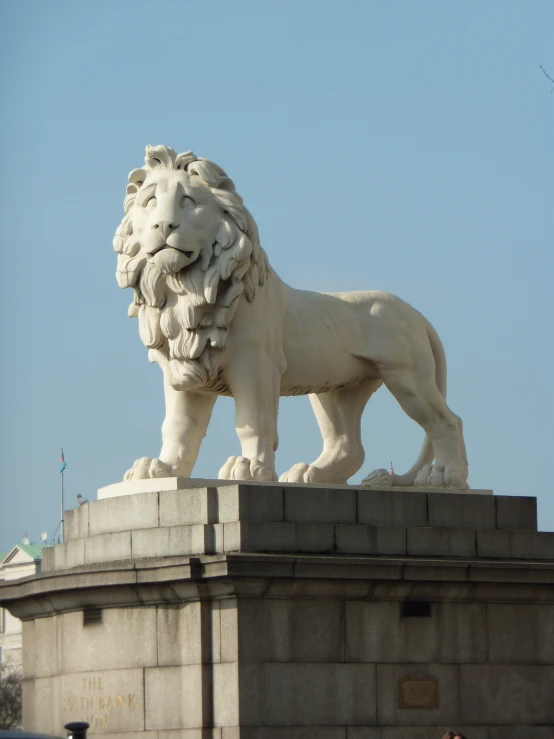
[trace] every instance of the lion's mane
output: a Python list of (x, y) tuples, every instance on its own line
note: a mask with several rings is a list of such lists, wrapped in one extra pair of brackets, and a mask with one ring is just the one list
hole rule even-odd
[[(209, 349), (222, 349), (225, 345), (228, 331), (243, 291), (250, 302), (254, 299), (258, 288), (266, 281), (269, 271), (267, 257), (260, 244), (257, 226), (227, 174), (213, 162), (197, 157), (190, 151), (177, 155), (173, 149), (163, 146), (146, 146), (145, 167), (131, 171), (124, 204), (125, 215), (116, 232), (113, 244), (118, 255), (117, 280), (120, 288), (132, 287), (136, 293), (128, 315), (138, 316), (140, 338), (149, 349), (149, 360), (160, 363), (170, 384), (176, 387), (206, 384), (217, 380), (217, 355)], [(133, 235), (133, 212), (136, 196), (149, 171), (157, 168), (182, 170), (199, 179), (213, 194), (221, 208), (221, 217), (215, 243), (203, 251), (194, 263), (176, 273), (163, 273), (153, 260), (148, 260), (138, 235)]]

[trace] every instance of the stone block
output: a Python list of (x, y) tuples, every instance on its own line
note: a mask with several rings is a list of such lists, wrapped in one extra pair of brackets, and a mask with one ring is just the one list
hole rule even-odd
[(533, 665), (460, 665), (460, 718), (463, 722), (490, 725), (506, 724), (511, 725), (537, 725), (554, 723), (554, 702), (553, 698), (554, 666)]
[(239, 658), (239, 654), (238, 650), (239, 646), (238, 613), (238, 599), (233, 598), (220, 601), (219, 606), (220, 642), (220, 656), (221, 662), (238, 662)]
[(236, 735), (232, 733), (233, 729), (223, 729), (222, 739), (346, 739), (347, 735), (347, 727), (321, 726), (281, 727), (267, 727), (259, 726), (257, 727), (241, 727)]
[(224, 548), (226, 552), (241, 551), (262, 551), (290, 552), (295, 551), (295, 525), (291, 523), (259, 523), (251, 526), (248, 522), (237, 521), (224, 524)]
[(238, 672), (239, 668), (237, 662), (228, 662), (213, 665), (213, 705), (214, 725), (218, 727), (239, 725), (239, 677)]
[(218, 521), (222, 523), (241, 521), (268, 522), (278, 522), (284, 520), (284, 511), (283, 488), (279, 486), (247, 485), (236, 484), (217, 488), (218, 510)]
[(546, 532), (516, 531), (481, 531), (477, 532), (477, 556), (507, 559), (550, 560), (554, 559), (554, 533)]
[[(61, 671), (61, 663), (60, 622), (61, 616), (35, 619), (33, 633), (35, 652), (33, 659), (34, 667), (31, 677), (52, 677), (58, 675)], [(28, 644), (26, 638), (28, 631), (24, 636), (25, 639), (23, 653), (25, 659), (26, 652), (33, 648), (33, 643)], [(40, 648), (36, 647), (40, 644)]]
[(85, 543), (86, 539), (76, 539), (68, 541), (65, 545), (64, 544), (66, 557), (65, 567), (69, 569), (70, 568), (81, 566), (85, 564)]
[(205, 550), (205, 525), (199, 523), (198, 525), (169, 527), (132, 531), (132, 554), (135, 559), (154, 557), (160, 557), (195, 554), (203, 554)]
[(335, 528), (336, 536), (336, 551), (341, 553), (364, 554), (383, 554), (406, 555), (406, 529), (399, 527), (379, 527), (362, 524), (337, 524)]
[(532, 664), (554, 664), (554, 606), (546, 604), (537, 605), (529, 604), (488, 604), (487, 609), (487, 618), (490, 662), (509, 664), (517, 663)]
[(157, 665), (157, 639), (156, 606), (132, 608), (106, 608), (102, 610), (102, 622), (97, 624), (83, 625), (83, 611), (76, 611), (57, 616), (59, 624), (59, 660), (60, 672), (66, 674), (82, 671), (84, 666), (89, 670), (115, 670)]
[(120, 560), (127, 560), (131, 558), (131, 531), (125, 531), (116, 533), (104, 534), (89, 537), (84, 540), (84, 558), (86, 564), (91, 564), (103, 562), (108, 562)]
[(344, 624), (342, 603), (338, 600), (238, 599), (238, 652), (241, 664), (247, 662), (339, 662), (344, 660)]
[(335, 544), (335, 532), (333, 524), (309, 523), (295, 524), (295, 546), (297, 551), (303, 553), (326, 553), (333, 552)]
[(409, 727), (348, 727), (347, 732), (347, 739), (438, 739), (446, 734), (454, 728), (470, 739), (489, 739), (489, 727), (467, 726), (454, 725), (450, 724), (445, 726), (428, 725)]
[(428, 514), (429, 526), (438, 527), (480, 529), (494, 529), (496, 525), (496, 512), (494, 496), (473, 495), (469, 494), (431, 493), (428, 497)]
[(138, 494), (95, 501), (89, 504), (89, 536), (94, 536), (100, 534), (140, 529), (154, 528), (158, 526), (158, 492)]
[(216, 488), (208, 488), (193, 488), (185, 490), (178, 490), (159, 493), (159, 526), (164, 527), (170, 527), (186, 525), (217, 523), (217, 493)]
[(222, 553), (225, 551), (224, 546), (224, 524), (219, 523), (217, 524), (210, 524), (204, 527), (204, 545), (206, 554)]
[(87, 720), (91, 725), (91, 734), (111, 732), (136, 732), (144, 730), (144, 682), (142, 669), (124, 669), (122, 670), (90, 671), (60, 675), (60, 685), (61, 707), (63, 722), (56, 727), (57, 736), (60, 732), (59, 726), (71, 721)]
[(490, 732), (489, 739), (552, 739), (554, 736), (554, 724), (547, 726), (538, 726), (534, 727), (530, 726), (491, 726), (489, 729)]
[(513, 563), (513, 562), (476, 561), (469, 563), (467, 570), (469, 582), (490, 583), (499, 583), (510, 584), (518, 594), (528, 585), (536, 585), (543, 588), (547, 583), (554, 584), (554, 571), (549, 562), (533, 562), (531, 567), (526, 561)]
[(444, 560), (436, 559), (425, 566), (419, 563), (416, 565), (405, 565), (402, 572), (402, 578), (406, 581), (425, 581), (462, 582), (468, 580), (469, 565), (464, 561)]
[(42, 552), (41, 571), (44, 573), (53, 571), (55, 568), (55, 556), (54, 547), (45, 547)]
[(408, 528), (407, 533), (407, 555), (420, 556), (476, 557), (476, 531), (460, 528), (442, 528), (422, 527), (420, 528)]
[(487, 656), (486, 605), (477, 603), (441, 602), (431, 604), (431, 617), (402, 617), (402, 602), (351, 601), (345, 604), (346, 662), (427, 663), (486, 662)]
[(198, 728), (202, 728), (203, 722), (203, 701), (208, 699), (209, 681), (205, 666), (199, 665), (188, 665), (186, 666), (170, 666), (145, 669), (145, 728), (152, 730)]
[(66, 718), (66, 714), (61, 712), (60, 677), (42, 677), (44, 678), (26, 679), (22, 682), (23, 723), (26, 730), (60, 735), (60, 726), (72, 719)]
[(537, 499), (534, 497), (512, 496), (495, 496), (496, 508), (496, 529), (507, 530), (522, 530), (537, 531)]
[(298, 487), (286, 487), (284, 491), (285, 509), (285, 520), (298, 523), (356, 523), (356, 490)]
[(374, 526), (393, 527), (409, 527), (428, 526), (427, 509), (427, 494), (422, 492), (357, 490), (358, 522)]
[(83, 538), (88, 536), (89, 520), (89, 503), (78, 506), (73, 509), (64, 511), (64, 540), (66, 543), (72, 540)]
[(51, 547), (46, 547), (43, 549), (42, 556), (41, 570), (44, 573), (65, 569), (66, 565), (66, 544), (58, 544)]
[(157, 622), (158, 664), (163, 666), (199, 664), (209, 656), (202, 653), (203, 641), (203, 629), (207, 632), (210, 625), (205, 611), (210, 605), (198, 601), (176, 605), (158, 606)]
[[(406, 567), (403, 563), (390, 559), (349, 562), (346, 568), (342, 562), (326, 562), (324, 566), (319, 562), (308, 559), (295, 561), (294, 574), (299, 579), (295, 583), (296, 590), (303, 593), (308, 597), (318, 596), (322, 590), (328, 598), (330, 587), (334, 589), (336, 593), (348, 592), (362, 596), (366, 595), (371, 587), (367, 580), (403, 580)], [(326, 578), (336, 581), (331, 584), (327, 582), (305, 583), (299, 578)]]
[(22, 673), (24, 679), (36, 678), (36, 662), (35, 657), (36, 653), (35, 630), (35, 619), (27, 620), (21, 622), (22, 630), (22, 643), (26, 646), (22, 651)]
[[(380, 723), (393, 726), (452, 725), (459, 721), (459, 688), (458, 665), (430, 664), (415, 665), (403, 664), (391, 665), (381, 664), (377, 666), (377, 710)], [(399, 707), (399, 682), (400, 678), (435, 678), (438, 682), (438, 709), (407, 709)]]
[(376, 720), (376, 698), (375, 665), (366, 664), (322, 663), (315, 664), (297, 663), (267, 663), (264, 670), (265, 708), (266, 724), (277, 726), (324, 725), (345, 726), (351, 724), (374, 724)]
[(265, 692), (265, 672), (264, 665), (259, 663), (241, 663), (239, 665), (239, 713), (241, 726), (258, 726), (265, 723), (265, 706), (264, 702)]
[(43, 549), (42, 563), (41, 572), (52, 572), (71, 568), (81, 566), (85, 563), (85, 539), (74, 539), (62, 544), (58, 544), (51, 547), (47, 547)]
[(332, 552), (334, 547), (334, 527), (330, 524), (296, 524), (288, 522), (269, 523), (241, 522), (224, 523), (224, 547), (226, 552), (240, 551), (265, 552)]
[(220, 605), (220, 601), (210, 601), (210, 623), (211, 627), (210, 640), (210, 645), (212, 660), (214, 663), (218, 663), (222, 661), (221, 656), (221, 628)]

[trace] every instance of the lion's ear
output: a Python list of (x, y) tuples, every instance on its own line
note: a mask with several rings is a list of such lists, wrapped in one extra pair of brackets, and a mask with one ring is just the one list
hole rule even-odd
[(129, 173), (128, 180), (130, 184), (129, 187), (134, 186), (136, 187), (135, 193), (141, 187), (147, 175), (146, 169), (142, 168), (138, 168), (133, 170)]

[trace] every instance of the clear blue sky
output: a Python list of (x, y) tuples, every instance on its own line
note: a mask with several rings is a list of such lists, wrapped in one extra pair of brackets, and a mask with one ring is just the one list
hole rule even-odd
[[(382, 289), (397, 294), (420, 309), (439, 330), (449, 358), (449, 404), (464, 418), (472, 487), (491, 487), (499, 494), (538, 495), (541, 528), (554, 530), (554, 401), (553, 194), (554, 96), (538, 65), (554, 73), (554, 3), (542, 0), (327, 2), (321, 0), (209, 2), (118, 0), (28, 2), (5, 0), (0, 6), (3, 164), (1, 238), (2, 247), (1, 480), (0, 550), (9, 548), (25, 530), (34, 541), (57, 526), (60, 446), (65, 448), (67, 501), (73, 506), (77, 492), (92, 499), (98, 487), (118, 481), (136, 457), (158, 455), (163, 410), (160, 367), (149, 365), (136, 322), (126, 317), (130, 294), (116, 287), (112, 235), (120, 220), (127, 173), (142, 163), (145, 144), (164, 144), (211, 158), (227, 170), (259, 224), (262, 242), (277, 273), (294, 286), (321, 290)], [(363, 421), (367, 461), (355, 480), (393, 460), (397, 472), (412, 465), (423, 437), (383, 388), (370, 401)], [(306, 397), (281, 402), (278, 471), (317, 457), (321, 441)], [(230, 399), (219, 400), (194, 474), (214, 477), (223, 461), (238, 450)]]

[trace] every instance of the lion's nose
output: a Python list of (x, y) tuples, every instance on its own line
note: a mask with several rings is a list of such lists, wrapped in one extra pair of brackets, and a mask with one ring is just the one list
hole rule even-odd
[(178, 224), (167, 222), (159, 222), (152, 224), (152, 228), (156, 230), (161, 230), (163, 237), (167, 239), (168, 235), (174, 230), (178, 227)]

